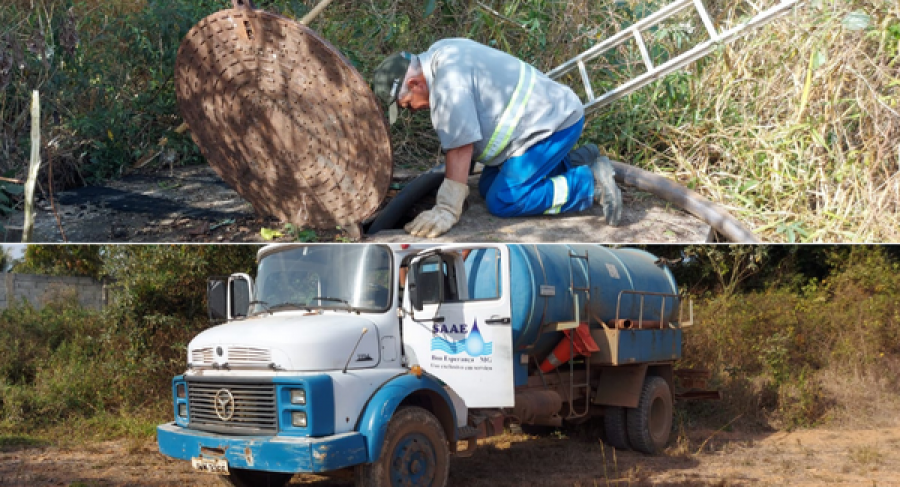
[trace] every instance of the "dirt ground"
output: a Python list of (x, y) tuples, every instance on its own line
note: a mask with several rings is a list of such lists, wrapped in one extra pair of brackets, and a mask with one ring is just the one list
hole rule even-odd
[[(47, 195), (39, 200), (32, 241), (37, 243), (176, 242), (264, 242), (261, 229), (283, 230), (284, 223), (255, 214), (251, 206), (221, 180), (208, 165), (156, 170), (152, 173), (131, 175), (105, 184), (56, 193), (52, 206)], [(433, 242), (528, 242), (681, 243), (705, 241), (710, 233), (707, 224), (653, 196), (628, 187), (623, 188), (624, 209), (622, 226), (613, 228), (603, 224), (602, 210), (595, 208), (574, 214), (504, 219), (490, 215), (477, 191), (477, 175), (470, 182), (471, 191), (461, 223)], [(400, 228), (363, 236), (361, 240), (368, 242), (411, 242), (427, 240), (413, 238)], [(345, 229), (327, 229), (304, 233), (303, 238), (319, 241), (342, 241), (355, 240)], [(404, 184), (416, 175), (415, 171), (396, 169), (394, 176), (395, 186)], [(22, 228), (23, 212), (18, 211), (2, 222), (5, 228)], [(14, 230), (6, 234), (6, 241), (20, 241), (20, 234)], [(288, 234), (275, 240), (291, 241), (297, 238)], [(424, 199), (422, 210), (431, 206)]]
[[(451, 462), (450, 486), (726, 486), (788, 485), (795, 486), (900, 486), (900, 426), (877, 429), (853, 430), (816, 429), (768, 434), (695, 430), (677, 438), (662, 456), (648, 456), (632, 452), (614, 452), (586, 433), (570, 438), (556, 432), (541, 436), (511, 435), (481, 441), (478, 450), (469, 458), (453, 458)], [(192, 471), (188, 462), (172, 460), (159, 454), (153, 441), (138, 443), (124, 440), (98, 443), (78, 448), (49, 446), (0, 449), (0, 486), (198, 486), (221, 485), (217, 477)], [(330, 477), (296, 475), (291, 484), (317, 487), (348, 487), (353, 484), (350, 472), (342, 472)]]

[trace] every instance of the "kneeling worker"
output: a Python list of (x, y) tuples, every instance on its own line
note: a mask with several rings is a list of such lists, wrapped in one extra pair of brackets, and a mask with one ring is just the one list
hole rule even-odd
[(438, 192), (436, 205), (405, 226), (405, 230), (414, 236), (431, 238), (443, 234), (458, 222), (469, 190), (467, 180), (473, 158), (485, 166), (479, 181), (479, 190), (492, 214), (503, 217), (549, 214), (586, 210), (595, 201), (602, 206), (607, 224), (617, 226), (621, 218), (621, 192), (615, 183), (612, 165), (592, 143), (571, 151), (583, 131), (584, 115), (582, 103), (571, 89), (552, 80), (532, 66), (510, 55), (468, 39), (445, 39), (437, 42), (425, 52), (418, 55), (402, 52), (389, 56), (374, 70), (372, 90), (388, 107), (390, 123), (395, 123), (398, 107), (414, 110), (430, 109), (431, 120), (446, 155), (446, 176)]

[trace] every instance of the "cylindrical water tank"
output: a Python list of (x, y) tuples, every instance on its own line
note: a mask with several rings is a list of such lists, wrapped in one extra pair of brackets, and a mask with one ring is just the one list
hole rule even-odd
[[(613, 249), (597, 245), (529, 244), (513, 244), (509, 247), (511, 276), (511, 303), (514, 351), (530, 350), (539, 357), (545, 355), (560, 340), (559, 333), (540, 333), (542, 323), (550, 324), (575, 320), (572, 287), (581, 288), (590, 287), (590, 308), (594, 316), (605, 322), (615, 319), (618, 301), (620, 319), (648, 322), (669, 322), (677, 320), (678, 299), (649, 295), (639, 296), (621, 291), (635, 291), (676, 295), (679, 290), (668, 267), (657, 263), (658, 257), (638, 249)], [(475, 251), (465, 259), (469, 289), (497, 289), (496, 254), (486, 251)], [(578, 291), (581, 310), (579, 320), (591, 322), (593, 327), (600, 326), (584, 313), (584, 293)]]

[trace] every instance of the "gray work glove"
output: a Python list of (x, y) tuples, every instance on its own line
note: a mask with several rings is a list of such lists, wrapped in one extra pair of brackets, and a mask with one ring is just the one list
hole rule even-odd
[(458, 222), (463, 210), (463, 205), (470, 189), (467, 184), (461, 183), (445, 178), (437, 193), (436, 204), (433, 208), (420, 214), (403, 228), (413, 236), (433, 238), (445, 233)]
[(614, 179), (615, 173), (610, 160), (605, 156), (598, 155), (591, 166), (595, 182), (594, 197), (594, 201), (602, 206), (606, 222), (609, 226), (617, 226), (621, 223), (622, 209), (622, 199), (621, 192)]

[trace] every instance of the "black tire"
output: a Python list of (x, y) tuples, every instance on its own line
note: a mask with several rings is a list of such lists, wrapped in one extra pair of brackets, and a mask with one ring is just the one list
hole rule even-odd
[(626, 409), (623, 407), (607, 407), (604, 412), (604, 429), (607, 443), (613, 447), (620, 450), (630, 450), (631, 446), (628, 439), (628, 435), (626, 427)]
[(282, 487), (288, 484), (293, 476), (293, 474), (288, 473), (270, 472), (240, 469), (230, 469), (229, 475), (220, 477), (226, 484), (238, 487)]
[(649, 454), (659, 453), (666, 445), (670, 435), (673, 419), (673, 400), (668, 384), (662, 377), (649, 376), (645, 379), (642, 389), (638, 407), (626, 410), (628, 437), (631, 447), (638, 451)]
[(383, 449), (380, 458), (373, 463), (356, 466), (356, 487), (391, 487), (405, 485), (436, 487), (445, 487), (449, 472), (449, 448), (443, 428), (433, 414), (421, 407), (405, 407), (398, 410), (391, 419), (385, 436)]

